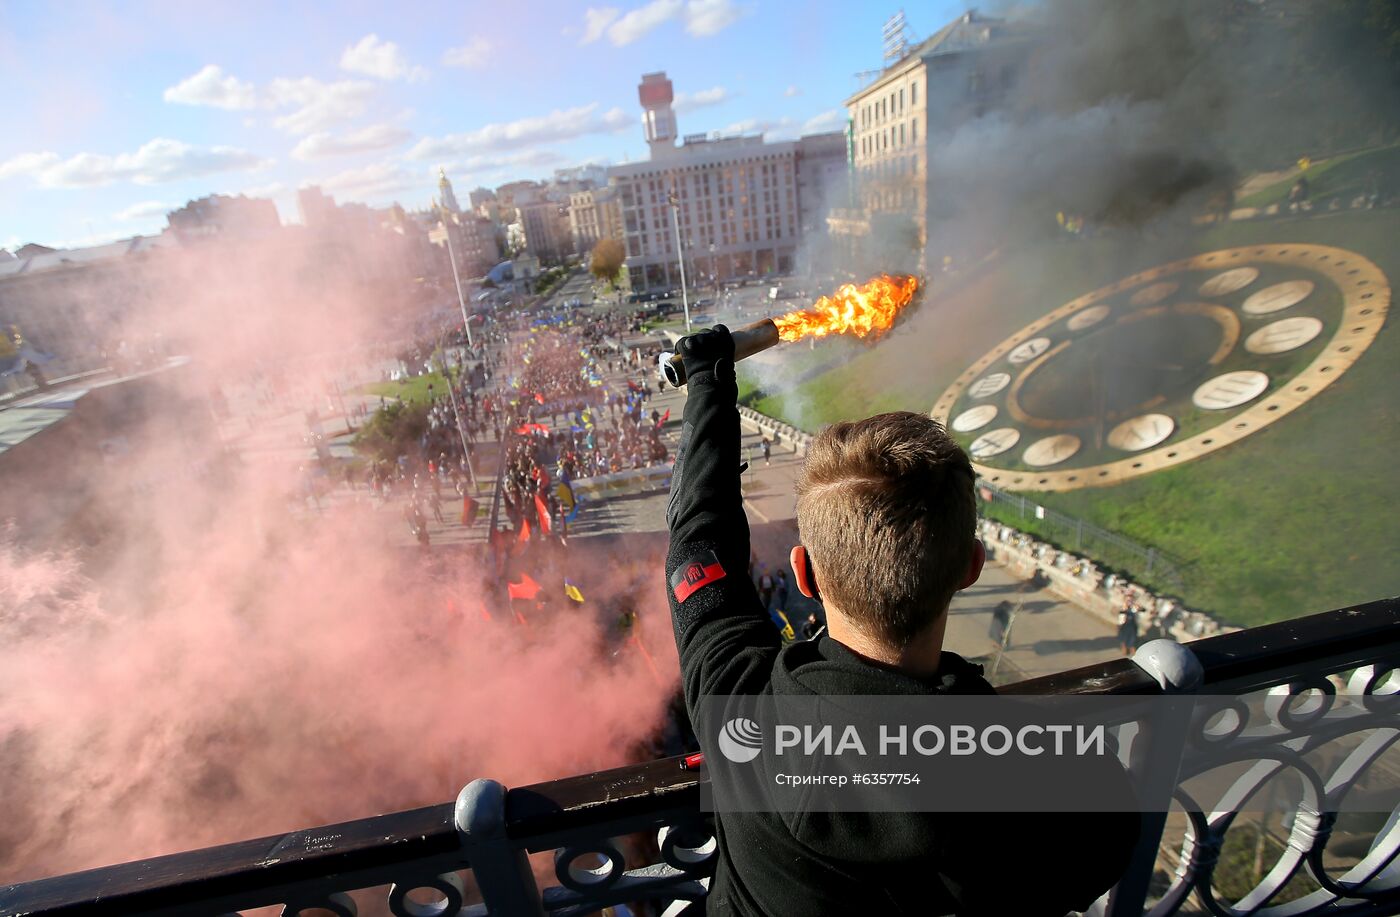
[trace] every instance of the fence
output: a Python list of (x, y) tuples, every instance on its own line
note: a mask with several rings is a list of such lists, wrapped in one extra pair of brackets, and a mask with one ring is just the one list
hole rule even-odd
[(1062, 549), (1087, 556), (1102, 566), (1123, 571), (1142, 583), (1156, 586), (1159, 590), (1180, 594), (1183, 582), (1179, 562), (1155, 547), (1147, 546), (1078, 518), (1041, 505), (1022, 494), (1005, 491), (983, 480), (979, 480), (978, 488), (989, 511), (982, 513), (987, 517), (1013, 526)]
[[(1386, 790), (1389, 771), (1381, 756), (1400, 739), (1400, 599), (1386, 600), (1183, 644), (1160, 640), (1145, 644), (1132, 659), (1117, 659), (999, 688), (1006, 695), (1202, 695), (1168, 722), (1127, 723), (1123, 736), (1130, 769), (1168, 779), (1178, 786), (1172, 812), (1146, 812), (1131, 861), (1115, 887), (1089, 913), (1105, 917), (1168, 917), (1175, 914), (1379, 917), (1400, 914), (1400, 810), (1366, 831), (1338, 820), (1346, 794), (1355, 788)], [(648, 901), (655, 907), (705, 898), (718, 855), (718, 839), (699, 802), (707, 771), (684, 769), (678, 757), (510, 789), (486, 777), (473, 781), (450, 803), (0, 887), (0, 917), (218, 917), (281, 903), (284, 915), (388, 913), (401, 917), (583, 917), (622, 903)], [(1246, 889), (1222, 897), (1220, 880), (1235, 868), (1221, 853), (1233, 823), (1249, 824), (1243, 805), (1275, 774), (1295, 775), (1310, 791), (1277, 813), (1289, 820), (1287, 841), (1271, 868), (1246, 877)], [(1249, 766), (1214, 805), (1202, 806), (1181, 786), (1223, 755)], [(1290, 902), (1279, 894), (1297, 878), (1311, 883), (1310, 890)], [(553, 852), (553, 869), (536, 872), (527, 855)], [(1017, 861), (1004, 863), (1006, 882), (1021, 880)], [(872, 889), (871, 913), (880, 907)]]

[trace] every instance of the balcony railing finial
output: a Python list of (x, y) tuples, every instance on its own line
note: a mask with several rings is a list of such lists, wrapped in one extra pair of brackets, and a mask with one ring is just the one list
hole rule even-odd
[(472, 781), (459, 792), (454, 811), (454, 821), (489, 913), (495, 917), (543, 917), (544, 913), (540, 894), (524, 849), (513, 847), (507, 835), (506, 801), (508, 789), (498, 781), (481, 778)]
[(1138, 648), (1132, 658), (1132, 662), (1156, 680), (1165, 694), (1188, 694), (1196, 692), (1204, 681), (1204, 670), (1195, 653), (1187, 647), (1173, 640), (1165, 639), (1150, 640)]

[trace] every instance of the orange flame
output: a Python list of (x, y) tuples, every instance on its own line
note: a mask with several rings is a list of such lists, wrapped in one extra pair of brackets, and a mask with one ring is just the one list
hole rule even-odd
[(860, 286), (845, 283), (832, 296), (823, 296), (807, 309), (790, 312), (774, 319), (781, 341), (796, 341), (808, 336), (822, 337), (831, 334), (852, 334), (858, 337), (882, 334), (891, 327), (897, 315), (912, 299), (918, 287), (918, 279), (913, 276), (898, 277), (881, 275)]

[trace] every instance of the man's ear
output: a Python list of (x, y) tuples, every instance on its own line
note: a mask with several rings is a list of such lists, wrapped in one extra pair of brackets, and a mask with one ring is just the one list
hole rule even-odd
[(811, 560), (806, 548), (800, 544), (792, 548), (790, 554), (790, 561), (794, 574), (795, 581), (802, 595), (820, 601), (820, 594)]
[(957, 589), (962, 590), (976, 583), (979, 578), (984, 566), (986, 558), (985, 548), (980, 539), (974, 539), (974, 550), (967, 571)]

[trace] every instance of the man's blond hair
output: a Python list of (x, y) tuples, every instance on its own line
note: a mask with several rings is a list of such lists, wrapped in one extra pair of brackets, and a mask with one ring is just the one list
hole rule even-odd
[(974, 550), (976, 513), (973, 470), (966, 454), (938, 422), (918, 413), (890, 412), (858, 421), (833, 424), (815, 436), (796, 486), (799, 535), (812, 560), (821, 594), (838, 606), (867, 636), (901, 649), (942, 615), (969, 569)]

